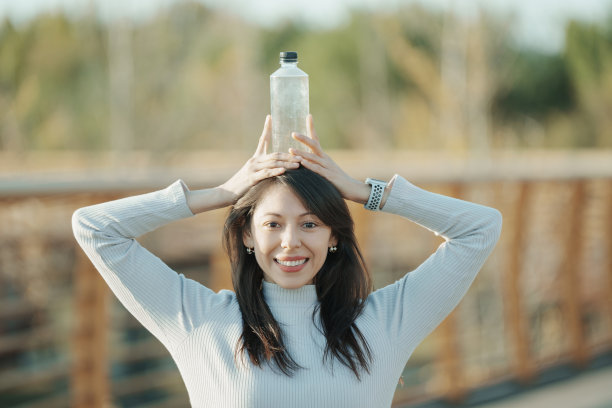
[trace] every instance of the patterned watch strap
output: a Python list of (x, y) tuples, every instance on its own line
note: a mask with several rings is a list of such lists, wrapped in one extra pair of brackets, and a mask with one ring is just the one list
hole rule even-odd
[(382, 200), (383, 194), (387, 183), (383, 181), (375, 179), (367, 178), (365, 182), (371, 185), (371, 191), (368, 200), (364, 206), (365, 209), (372, 211), (380, 211), (379, 207)]

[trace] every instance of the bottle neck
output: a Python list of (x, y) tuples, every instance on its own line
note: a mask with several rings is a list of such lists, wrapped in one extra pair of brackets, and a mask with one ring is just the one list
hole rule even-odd
[(297, 61), (292, 61), (290, 62), (286, 61), (282, 61), (281, 59), (280, 63), (281, 67), (297, 67)]

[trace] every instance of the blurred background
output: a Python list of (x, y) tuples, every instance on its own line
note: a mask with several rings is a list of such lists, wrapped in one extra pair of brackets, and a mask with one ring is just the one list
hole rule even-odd
[[(361, 0), (325, 1), (151, 0), (19, 0), (0, 4), (0, 407), (189, 407), (183, 382), (167, 351), (121, 307), (76, 245), (70, 227), (71, 213), (82, 206), (164, 187), (181, 177), (194, 189), (223, 183), (252, 154), (269, 110), (269, 76), (278, 66), (279, 51), (298, 51), (301, 68), (310, 75), (310, 109), (323, 146), (353, 177), (389, 179), (396, 172), (424, 188), (496, 207), (504, 214), (504, 230), (499, 244), (460, 305), (416, 350), (397, 386), (394, 407), (612, 407), (612, 379), (612, 1), (602, 0), (526, 1)], [(221, 247), (221, 229), (226, 211), (218, 210), (159, 229), (139, 240), (178, 271), (216, 290), (231, 287), (227, 261)], [(441, 242), (428, 231), (384, 214), (372, 215), (352, 204), (359, 239), (377, 288), (395, 281), (423, 261)]]

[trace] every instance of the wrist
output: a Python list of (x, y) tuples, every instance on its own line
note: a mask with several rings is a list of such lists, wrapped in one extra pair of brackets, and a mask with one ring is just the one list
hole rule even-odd
[(395, 180), (395, 176), (388, 182), (384, 181), (370, 178), (366, 179), (365, 184), (368, 190), (368, 196), (364, 204), (364, 208), (371, 211), (379, 211), (383, 209), (385, 205), (390, 193), (392, 189), (392, 186)]
[(351, 192), (349, 196), (347, 196), (348, 200), (364, 205), (367, 201), (371, 190), (369, 185), (363, 182), (357, 180), (353, 180), (351, 187)]
[(224, 207), (225, 206), (233, 205), (241, 196), (244, 192), (240, 193), (236, 187), (237, 186), (232, 185), (231, 180), (230, 180), (218, 186), (213, 188), (220, 201), (224, 203)]
[(192, 212), (196, 214), (224, 207), (233, 204), (234, 200), (230, 192), (220, 187), (214, 187), (214, 188), (195, 190), (186, 192), (186, 198), (187, 204)]
[(381, 207), (381, 203), (387, 184), (385, 181), (380, 180), (371, 178), (367, 178), (364, 182), (371, 187), (369, 197), (367, 201), (364, 206), (365, 209), (372, 211), (379, 211)]
[(380, 205), (380, 209), (383, 209), (389, 196), (392, 189), (394, 183), (397, 177), (396, 173), (387, 184)]

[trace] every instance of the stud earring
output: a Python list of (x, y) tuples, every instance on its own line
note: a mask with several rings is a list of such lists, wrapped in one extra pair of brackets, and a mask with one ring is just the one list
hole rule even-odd
[(251, 255), (252, 254), (254, 253), (254, 248), (252, 248), (246, 247), (246, 250), (247, 254)]
[(330, 247), (329, 248), (329, 253), (335, 253), (337, 251), (337, 247), (336, 246), (332, 246)]

